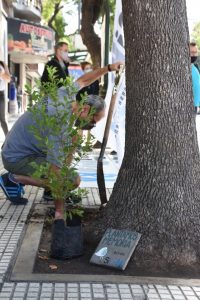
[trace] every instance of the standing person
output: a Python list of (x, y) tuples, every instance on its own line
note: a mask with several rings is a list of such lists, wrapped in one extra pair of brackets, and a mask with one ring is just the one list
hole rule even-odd
[[(86, 91), (88, 95), (92, 94), (93, 95), (99, 95), (99, 80), (97, 80), (90, 85), (85, 87), (78, 92), (76, 98), (77, 100), (81, 100), (81, 95), (85, 93)], [(82, 71), (86, 74), (92, 71), (93, 71), (93, 69), (91, 63), (90, 63), (86, 61), (84, 62), (82, 62), (81, 65)]]
[(18, 85), (17, 92), (17, 96), (18, 110), (18, 114), (20, 114), (22, 107), (22, 102), (23, 96), (22, 89), (20, 85)]
[(191, 64), (192, 62), (197, 69), (198, 69), (198, 70), (200, 74), (200, 68), (197, 62), (198, 56), (198, 48), (196, 43), (195, 42), (191, 42), (190, 45), (190, 50)]
[[(41, 78), (41, 82), (43, 83), (51, 81), (49, 79), (48, 67), (52, 67), (56, 68), (56, 70), (55, 77), (56, 75), (58, 79), (62, 79), (61, 78), (65, 80), (69, 75), (68, 67), (69, 65), (68, 48), (68, 44), (65, 42), (58, 42), (55, 46), (55, 54), (53, 58), (46, 64)], [(60, 87), (62, 86), (61, 82), (58, 87)]]
[(191, 63), (192, 81), (192, 86), (193, 96), (195, 111), (198, 114), (200, 114), (200, 74), (195, 64), (193, 63), (195, 63), (198, 56), (198, 49), (196, 43), (190, 43), (190, 51)]
[(6, 121), (5, 106), (5, 91), (8, 81), (9, 83), (11, 78), (7, 65), (2, 61), (0, 61), (0, 121), (2, 128), (4, 132), (5, 137), (6, 136), (8, 132), (8, 126)]

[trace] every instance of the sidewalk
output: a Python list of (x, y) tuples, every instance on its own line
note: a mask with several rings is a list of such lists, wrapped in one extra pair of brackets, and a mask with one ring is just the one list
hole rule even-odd
[[(118, 283), (102, 282), (97, 282), (93, 283), (86, 279), (84, 283), (79, 279), (73, 282), (66, 282), (62, 280), (59, 282), (46, 282), (40, 281), (38, 275), (38, 280), (31, 282), (27, 280), (22, 282), (16, 281), (10, 281), (10, 276), (15, 259), (21, 245), (27, 226), (26, 221), (33, 204), (38, 203), (42, 203), (41, 198), (44, 189), (28, 186), (25, 187), (25, 196), (30, 200), (26, 206), (12, 206), (9, 201), (5, 200), (4, 195), (0, 189), (0, 300), (37, 300), (41, 299), (62, 300), (118, 300), (129, 300), (133, 299), (138, 300), (146, 299), (153, 300), (171, 299), (180, 300), (195, 300), (200, 299), (200, 280), (194, 281), (190, 280), (180, 281), (175, 285), (166, 279), (153, 279), (153, 283), (147, 282), (147, 279), (139, 277), (134, 279), (132, 283), (124, 278), (123, 281), (115, 281)], [(86, 159), (90, 170), (86, 168), (84, 162), (80, 167), (83, 177), (83, 182), (82, 186), (88, 186), (89, 194), (84, 204), (91, 207), (93, 207), (100, 204), (94, 173), (94, 166), (97, 154), (95, 151)], [(107, 191), (109, 196), (112, 191), (112, 186), (114, 182), (116, 173), (114, 162), (110, 161), (110, 155), (106, 159)], [(8, 123), (10, 128), (16, 118), (12, 118)], [(0, 173), (4, 170), (0, 160)], [(3, 137), (0, 132), (0, 142), (3, 143)]]

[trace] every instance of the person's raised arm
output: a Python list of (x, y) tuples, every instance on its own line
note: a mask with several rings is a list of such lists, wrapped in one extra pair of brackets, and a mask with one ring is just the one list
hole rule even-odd
[(3, 62), (4, 68), (4, 72), (1, 73), (1, 78), (8, 82), (10, 82), (11, 78), (10, 73), (6, 64), (4, 63)]
[(115, 71), (119, 70), (121, 64), (122, 66), (124, 63), (120, 61), (121, 62), (115, 62), (117, 63), (110, 64), (102, 68), (99, 68), (84, 75), (77, 79), (76, 81), (80, 87), (81, 90), (84, 87), (89, 85), (110, 71)]

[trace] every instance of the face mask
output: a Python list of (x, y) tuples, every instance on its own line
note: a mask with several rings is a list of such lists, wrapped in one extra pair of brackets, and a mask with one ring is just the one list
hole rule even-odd
[(96, 122), (94, 121), (92, 121), (88, 123), (84, 124), (84, 121), (82, 126), (81, 123), (82, 123), (80, 119), (77, 119), (75, 123), (76, 128), (77, 127), (80, 127), (80, 129), (85, 130), (90, 130), (96, 126)]
[(197, 56), (191, 56), (191, 63), (193, 63), (197, 60)]
[(61, 59), (62, 57), (63, 61), (68, 62), (69, 60), (68, 52), (64, 51), (61, 51)]
[(86, 69), (85, 68), (84, 73), (88, 73), (92, 71), (91, 67), (90, 69)]

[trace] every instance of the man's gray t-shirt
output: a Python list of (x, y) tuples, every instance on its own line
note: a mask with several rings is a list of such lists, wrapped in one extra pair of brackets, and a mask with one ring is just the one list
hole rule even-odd
[[(28, 156), (46, 157), (47, 161), (54, 164), (59, 166), (59, 157), (62, 155), (60, 147), (61, 140), (59, 136), (48, 135), (48, 133), (46, 130), (42, 129), (40, 133), (41, 138), (45, 138), (46, 134), (48, 136), (49, 140), (51, 140), (53, 145), (53, 149), (49, 152), (47, 152), (46, 146), (38, 142), (38, 140), (30, 130), (31, 126), (37, 126), (35, 121), (31, 112), (27, 111), (19, 118), (10, 131), (7, 136), (2, 149), (2, 155), (4, 159), (8, 162), (12, 163), (17, 162), (24, 158)], [(58, 90), (59, 102), (64, 103), (63, 99), (68, 96), (66, 89), (65, 90), (63, 87)], [(49, 115), (54, 114), (55, 107), (51, 105), (52, 103), (49, 97), (47, 103), (47, 110)], [(71, 110), (69, 105), (67, 109), (64, 105), (58, 106), (60, 110), (66, 109)], [(66, 119), (66, 125), (60, 130), (63, 131), (67, 130), (68, 126), (68, 122)], [(76, 83), (75, 86), (78, 90), (78, 86)], [(72, 102), (75, 99), (71, 99)]]

